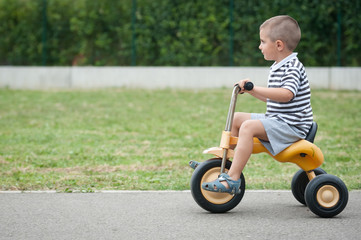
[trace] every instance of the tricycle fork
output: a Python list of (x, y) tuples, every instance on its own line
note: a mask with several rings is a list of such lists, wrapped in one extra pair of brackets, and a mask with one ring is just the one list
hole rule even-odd
[(221, 173), (225, 173), (225, 168), (229, 146), (229, 144), (231, 133), (232, 126), (237, 98), (238, 95), (241, 89), (237, 83), (234, 88), (233, 90), (229, 108), (225, 127), (225, 131), (223, 132), (221, 142), (221, 146), (223, 149), (223, 154), (221, 168)]
[[(240, 91), (241, 91), (241, 87), (237, 84), (236, 83), (233, 90), (229, 108), (225, 127), (225, 131), (223, 132), (221, 140), (221, 146), (223, 149), (223, 154), (221, 168), (221, 173), (224, 173), (227, 159), (227, 156), (229, 148), (231, 137), (231, 133), (234, 115), (237, 99), (237, 97)], [(252, 90), (254, 86), (252, 82), (247, 82), (243, 87), (247, 90)]]

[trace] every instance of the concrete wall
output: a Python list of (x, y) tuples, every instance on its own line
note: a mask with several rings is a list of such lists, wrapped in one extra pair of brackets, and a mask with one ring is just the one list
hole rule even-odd
[[(163, 88), (181, 88), (185, 89), (189, 88), (194, 89), (227, 87), (231, 87), (236, 82), (244, 78), (250, 78), (256, 85), (265, 86), (267, 81), (269, 67), (14, 67), (2, 66), (0, 69), (0, 87), (7, 87), (13, 89), (69, 89), (74, 88), (81, 89), (115, 87), (142, 88), (152, 89)], [(325, 67), (306, 68), (309, 79), (312, 88), (334, 89), (345, 90), (361, 90), (361, 67), (349, 68)]]

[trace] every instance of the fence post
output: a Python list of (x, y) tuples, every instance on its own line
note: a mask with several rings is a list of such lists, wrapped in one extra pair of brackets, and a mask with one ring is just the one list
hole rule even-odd
[(136, 0), (132, 0), (132, 11), (131, 26), (132, 32), (131, 55), (131, 64), (132, 66), (136, 66), (136, 8), (137, 8), (136, 4)]
[(340, 4), (336, 4), (338, 5), (337, 8), (337, 66), (341, 66), (341, 51), (342, 27), (341, 29), (342, 21), (342, 13)]
[(47, 65), (47, 0), (43, 0), (43, 6), (42, 13), (43, 17), (42, 22), (42, 65), (45, 66)]
[(229, 35), (230, 39), (229, 46), (229, 66), (233, 66), (234, 62), (233, 61), (233, 49), (234, 39), (233, 22), (233, 14), (234, 4), (234, 0), (230, 0), (229, 5), (229, 16), (230, 20), (229, 29)]

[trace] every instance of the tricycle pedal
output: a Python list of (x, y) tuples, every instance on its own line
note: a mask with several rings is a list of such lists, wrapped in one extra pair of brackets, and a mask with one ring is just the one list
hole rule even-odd
[(196, 169), (200, 163), (196, 161), (191, 160), (190, 162), (189, 160), (189, 165), (191, 168)]

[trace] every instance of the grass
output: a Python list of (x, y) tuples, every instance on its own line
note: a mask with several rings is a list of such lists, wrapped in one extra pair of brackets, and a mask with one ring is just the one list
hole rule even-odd
[[(225, 122), (232, 89), (204, 90), (200, 91), (182, 90), (138, 90), (126, 89), (51, 91), (25, 91), (0, 89), (0, 190), (54, 190), (62, 192), (129, 189), (146, 190), (182, 190), (189, 189), (189, 182), (193, 170), (188, 167), (188, 160), (203, 161), (212, 157), (201, 153), (204, 149), (218, 145)], [(338, 176), (344, 180), (349, 189), (361, 189), (361, 129), (360, 92), (330, 91), (319, 91), (313, 91), (312, 102), (316, 120), (320, 126), (315, 142), (322, 150), (325, 156), (325, 162), (322, 167), (328, 172)], [(281, 164), (263, 153), (252, 156), (244, 172), (246, 179), (247, 189), (289, 189), (291, 178), (298, 169), (294, 164)], [(256, 112), (265, 112), (265, 104), (247, 95), (243, 95), (238, 99), (237, 111)]]

